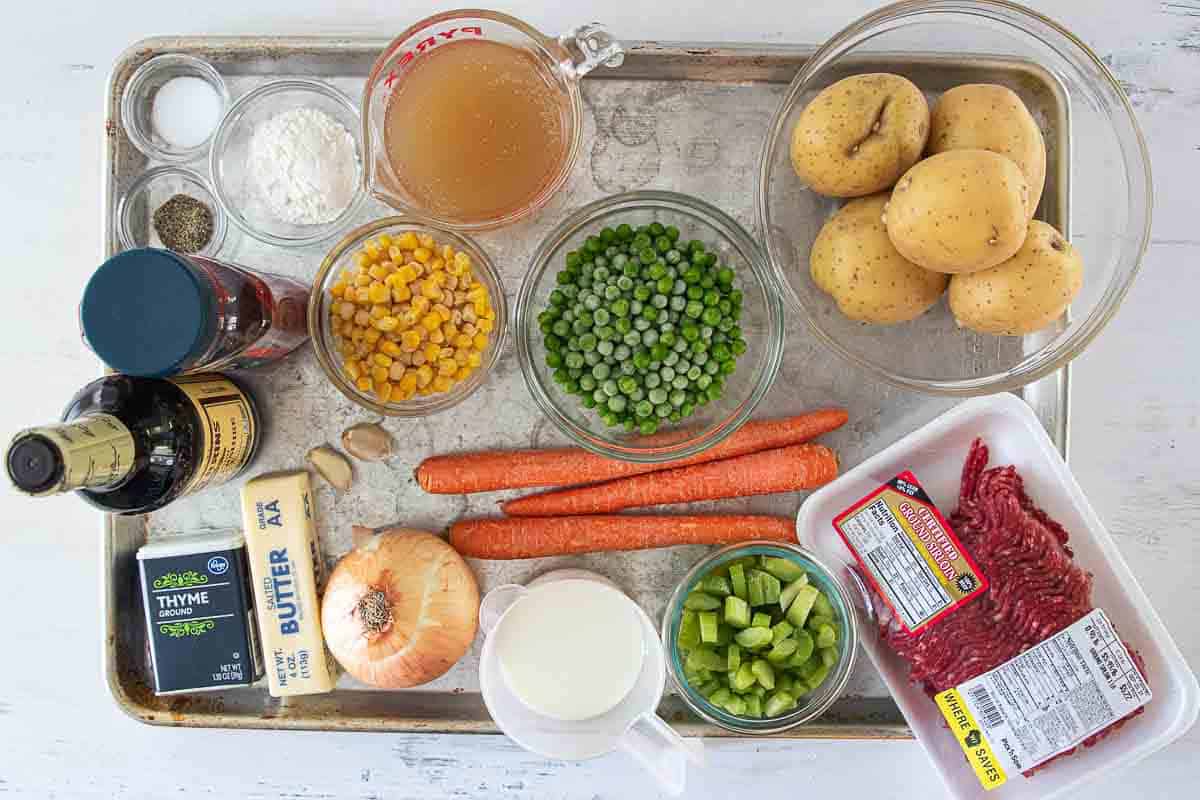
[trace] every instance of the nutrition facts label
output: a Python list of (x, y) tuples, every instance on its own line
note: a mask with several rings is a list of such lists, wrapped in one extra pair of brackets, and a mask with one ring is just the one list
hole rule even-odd
[(911, 473), (905, 472), (898, 476), (837, 517), (833, 524), (866, 572), (875, 589), (893, 610), (899, 622), (909, 631), (916, 631), (983, 589), (986, 584), (929, 498)]
[(1064, 630), (996, 668), (938, 695), (937, 701), (952, 728), (966, 729), (964, 751), (970, 743), (975, 751), (986, 748), (1000, 778), (990, 781), (997, 786), (1009, 775), (1026, 771), (1070, 748), (1148, 702), (1153, 697), (1147, 683), (1103, 611), (1097, 608)]

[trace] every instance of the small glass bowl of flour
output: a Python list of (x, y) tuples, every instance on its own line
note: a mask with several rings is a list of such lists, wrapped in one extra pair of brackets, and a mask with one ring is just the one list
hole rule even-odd
[(343, 93), (321, 81), (302, 79), (286, 79), (264, 84), (240, 98), (230, 109), (215, 134), (210, 161), (213, 186), (218, 201), (228, 218), (243, 231), (266, 243), (291, 247), (315, 244), (347, 228), (365, 198), (362, 179), (361, 125), (357, 107)]

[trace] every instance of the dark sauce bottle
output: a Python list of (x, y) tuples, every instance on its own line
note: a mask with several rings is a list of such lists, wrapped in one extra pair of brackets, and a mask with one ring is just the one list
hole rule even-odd
[(86, 385), (70, 402), (60, 424), (29, 429), (18, 434), (9, 446), (5, 460), (9, 478), (18, 489), (30, 495), (43, 496), (74, 491), (96, 507), (116, 514), (137, 514), (158, 510), (177, 498), (229, 480), (241, 472), (251, 461), (259, 444), (260, 422), (254, 402), (247, 392), (225, 376), (216, 373), (184, 376), (171, 380), (110, 375)]

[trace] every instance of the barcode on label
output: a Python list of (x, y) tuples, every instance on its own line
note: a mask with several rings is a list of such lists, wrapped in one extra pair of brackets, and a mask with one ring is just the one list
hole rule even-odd
[(1000, 727), (1004, 722), (1003, 716), (997, 707), (985, 685), (981, 684), (968, 689), (970, 699), (985, 727), (990, 729)]

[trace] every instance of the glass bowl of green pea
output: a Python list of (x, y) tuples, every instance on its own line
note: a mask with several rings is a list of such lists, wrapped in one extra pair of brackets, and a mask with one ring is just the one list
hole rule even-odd
[(678, 586), (667, 605), (662, 625), (662, 635), (670, 674), (681, 698), (696, 715), (725, 729), (747, 735), (777, 733), (815, 719), (828, 710), (844, 690), (853, 668), (858, 640), (857, 619), (847, 591), (826, 566), (802, 547), (785, 543), (761, 541), (725, 546), (694, 565)]
[(515, 315), (516, 347), (525, 382), (539, 407), (570, 439), (584, 448), (612, 458), (638, 462), (658, 462), (692, 456), (721, 441), (748, 420), (776, 376), (782, 358), (784, 335), (782, 300), (762, 251), (741, 225), (720, 210), (698, 199), (666, 191), (638, 191), (607, 197), (583, 207), (552, 231), (539, 247), (519, 291)]

